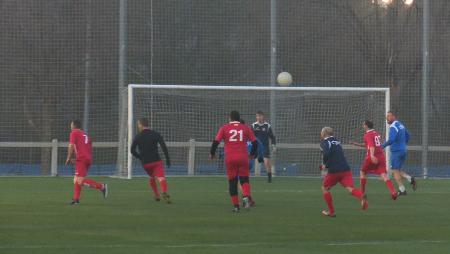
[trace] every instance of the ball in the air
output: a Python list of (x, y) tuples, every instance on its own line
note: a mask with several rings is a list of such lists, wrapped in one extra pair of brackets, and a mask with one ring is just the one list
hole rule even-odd
[(287, 86), (291, 85), (293, 81), (292, 76), (289, 72), (282, 72), (278, 74), (277, 81), (280, 86)]

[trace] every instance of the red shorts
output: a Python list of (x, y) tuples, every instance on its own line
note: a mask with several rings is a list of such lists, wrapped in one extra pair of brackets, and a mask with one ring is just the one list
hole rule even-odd
[(82, 177), (86, 177), (90, 166), (91, 166), (91, 160), (83, 159), (77, 159), (75, 163), (75, 176)]
[(370, 157), (366, 157), (365, 159), (361, 170), (367, 174), (370, 174), (379, 175), (387, 173), (386, 167), (386, 163), (385, 158), (377, 158), (378, 160), (378, 164), (373, 164)]
[(344, 171), (346, 172), (336, 173), (329, 173), (325, 175), (323, 182), (323, 186), (327, 189), (328, 189), (339, 183), (344, 187), (353, 187), (354, 185), (351, 171)]
[(242, 157), (243, 156), (237, 157), (227, 156), (225, 160), (227, 175), (228, 179), (230, 180), (238, 176), (243, 176), (241, 177), (247, 176), (248, 178), (250, 169), (249, 160), (248, 156)]
[(143, 166), (148, 175), (152, 177), (165, 177), (164, 165), (162, 161), (157, 161), (155, 162), (154, 162), (146, 164)]

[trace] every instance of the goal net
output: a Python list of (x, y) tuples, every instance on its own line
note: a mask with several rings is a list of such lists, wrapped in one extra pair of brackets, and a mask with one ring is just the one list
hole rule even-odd
[[(318, 167), (321, 162), (321, 155), (319, 147), (321, 129), (325, 126), (331, 126), (335, 131), (335, 135), (343, 142), (345, 151), (353, 170), (358, 170), (364, 155), (364, 150), (347, 144), (350, 140), (362, 142), (363, 133), (362, 122), (367, 119), (372, 120), (380, 134), (385, 137), (386, 132), (385, 113), (389, 108), (389, 90), (385, 88), (289, 87), (252, 87), (230, 86), (191, 86), (169, 85), (129, 85), (128, 90), (127, 116), (122, 123), (122, 138), (119, 143), (119, 159), (118, 176), (128, 178), (144, 174), (140, 163), (130, 155), (129, 149), (132, 139), (136, 133), (136, 123), (139, 118), (149, 118), (150, 128), (159, 132), (164, 138), (168, 146), (173, 167), (166, 169), (167, 175), (221, 175), (225, 173), (224, 161), (221, 148), (217, 160), (209, 162), (208, 157), (210, 145), (221, 125), (228, 122), (228, 113), (233, 110), (238, 110), (247, 124), (254, 123), (257, 110), (265, 112), (266, 120), (272, 125), (277, 141), (277, 151), (271, 155), (276, 175), (287, 176), (313, 176), (320, 175)], [(264, 166), (259, 172), (258, 166), (252, 170), (252, 174), (265, 174)]]

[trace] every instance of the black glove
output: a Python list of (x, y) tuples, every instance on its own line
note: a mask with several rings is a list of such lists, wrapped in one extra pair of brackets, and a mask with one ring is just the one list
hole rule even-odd
[(257, 159), (259, 163), (263, 163), (264, 162), (264, 158), (262, 157), (258, 157)]

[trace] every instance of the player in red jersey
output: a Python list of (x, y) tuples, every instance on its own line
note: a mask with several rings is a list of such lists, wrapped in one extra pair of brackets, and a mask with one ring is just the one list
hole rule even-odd
[(385, 183), (391, 194), (391, 197), (394, 201), (397, 197), (397, 193), (387, 173), (386, 161), (384, 153), (381, 146), (381, 139), (379, 134), (374, 130), (374, 126), (373, 122), (367, 120), (363, 122), (363, 128), (365, 132), (364, 139), (364, 143), (350, 142), (351, 144), (362, 147), (366, 147), (367, 153), (363, 165), (360, 171), (360, 187), (362, 192), (365, 193), (365, 187), (367, 180), (367, 174), (379, 175)]
[[(249, 198), (251, 193), (249, 179), (249, 159), (254, 157), (256, 153), (258, 144), (252, 130), (247, 126), (240, 123), (240, 114), (236, 111), (232, 111), (229, 116), (230, 122), (222, 126), (218, 132), (215, 139), (212, 144), (210, 152), (210, 159), (214, 159), (217, 148), (222, 140), (224, 140), (225, 159), (227, 175), (229, 184), (229, 191), (232, 203), (234, 207), (232, 212), (239, 212), (240, 210), (238, 194), (238, 181), (242, 184), (243, 204), (244, 208), (250, 208), (250, 200)], [(248, 141), (252, 142), (252, 149), (249, 156), (247, 143)]]
[(99, 183), (93, 180), (84, 178), (86, 177), (90, 166), (92, 162), (92, 142), (90, 138), (81, 128), (81, 123), (78, 119), (71, 122), (71, 129), (69, 145), (68, 149), (68, 153), (66, 161), (66, 165), (70, 163), (75, 164), (74, 187), (74, 191), (73, 200), (70, 205), (78, 205), (82, 186), (93, 188), (101, 191), (105, 199), (108, 194), (108, 188), (107, 184)]

